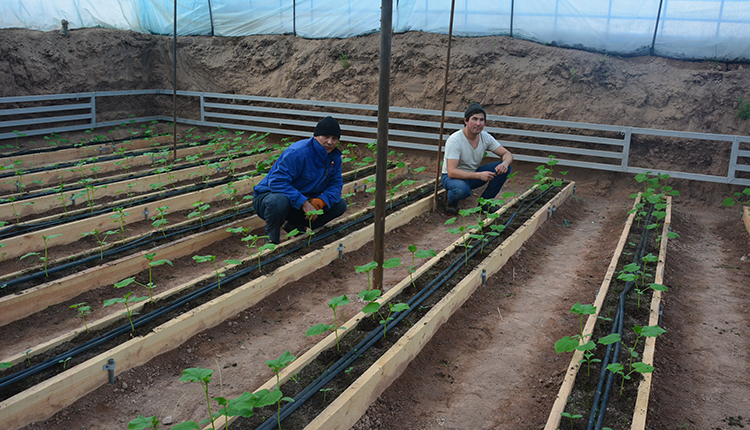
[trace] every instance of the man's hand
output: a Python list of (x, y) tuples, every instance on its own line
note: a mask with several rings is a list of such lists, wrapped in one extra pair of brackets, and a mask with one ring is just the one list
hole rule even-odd
[(496, 176), (495, 172), (491, 171), (483, 171), (481, 172), (477, 172), (475, 173), (479, 176), (478, 178), (485, 182), (489, 182), (490, 181)]
[(508, 171), (508, 167), (503, 163), (500, 163), (500, 164), (496, 166), (495, 171), (498, 175), (501, 175), (507, 172)]
[(324, 209), (327, 205), (322, 199), (318, 198), (312, 198), (311, 201), (312, 205), (316, 210), (320, 210)]
[[(302, 208), (303, 212), (307, 214), (308, 213), (317, 210), (309, 200), (307, 200), (303, 203)], [(306, 219), (313, 222), (317, 219), (317, 215), (306, 215)]]

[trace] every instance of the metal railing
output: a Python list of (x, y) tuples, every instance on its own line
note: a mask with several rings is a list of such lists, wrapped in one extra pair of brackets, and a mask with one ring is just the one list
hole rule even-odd
[[(513, 152), (516, 160), (544, 164), (552, 154), (558, 159), (558, 165), (626, 173), (666, 173), (675, 178), (750, 186), (750, 136), (699, 133), (493, 115), (489, 115), (485, 130)], [(187, 91), (177, 91), (182, 106), (187, 106), (178, 118), (179, 123), (298, 137), (309, 137), (320, 118), (331, 114), (339, 121), (344, 135), (343, 142), (368, 143), (375, 141), (377, 134), (377, 105)], [(172, 90), (141, 90), (79, 93), (71, 94), (0, 98), (0, 139), (13, 139), (22, 134), (28, 136), (119, 125), (125, 122), (172, 121), (171, 115), (154, 115), (115, 120), (97, 121), (103, 115), (95, 100), (108, 97), (151, 96), (157, 109), (161, 102), (166, 112), (170, 110)], [(440, 121), (440, 110), (391, 107), (389, 123), (389, 147), (436, 152)], [(721, 174), (709, 174), (670, 167), (670, 160), (644, 153), (644, 146), (666, 145), (691, 154), (699, 161), (702, 156), (691, 149), (697, 146), (712, 154), (711, 164), (692, 163), (703, 172), (710, 170), (722, 170)], [(445, 112), (450, 121), (445, 125), (446, 131), (462, 129), (462, 112)], [(634, 155), (634, 147), (641, 153)], [(685, 147), (692, 141), (693, 147)]]

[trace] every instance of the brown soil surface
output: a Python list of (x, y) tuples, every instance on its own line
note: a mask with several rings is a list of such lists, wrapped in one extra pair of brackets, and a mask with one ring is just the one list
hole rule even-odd
[[(568, 312), (574, 302), (591, 303), (602, 280), (630, 203), (627, 196), (639, 188), (629, 176), (571, 169), (569, 178), (578, 182), (577, 195), (525, 245), (500, 273), (490, 279), (438, 333), (398, 381), (388, 388), (356, 425), (356, 429), (458, 429), (475, 428), (542, 429), (570, 356), (554, 354), (553, 342), (576, 329), (577, 319)], [(469, 101), (478, 101), (492, 114), (730, 134), (748, 134), (748, 125), (736, 116), (738, 97), (746, 97), (750, 78), (747, 64), (678, 61), (652, 57), (622, 58), (556, 48), (501, 37), (454, 39), (447, 109), (461, 112)], [(648, 429), (730, 429), (750, 422), (750, 315), (748, 311), (750, 237), (738, 217), (738, 210), (718, 207), (730, 187), (674, 180), (682, 195), (675, 199), (674, 230), (682, 236), (669, 244), (663, 326), (669, 331), (657, 341), (656, 368), (647, 424)], [(120, 429), (139, 414), (171, 416), (178, 422), (206, 417), (200, 393), (177, 380), (186, 367), (221, 368), (225, 397), (255, 388), (272, 376), (264, 362), (288, 349), (298, 356), (317, 341), (303, 336), (305, 329), (329, 317), (328, 298), (343, 294), (356, 295), (366, 281), (352, 269), (373, 260), (370, 245), (279, 290), (267, 299), (144, 366), (122, 373), (114, 386), (101, 387), (48, 420), (30, 425), (28, 429)], [(228, 39), (198, 37), (180, 39), (179, 89), (377, 104), (378, 35), (340, 40), (307, 40), (284, 36), (262, 36)], [(53, 33), (0, 29), (0, 96), (171, 87), (171, 40), (163, 37), (99, 29), (73, 31), (68, 39)], [(440, 110), (446, 36), (410, 33), (393, 36), (392, 105)], [(406, 246), (441, 249), (456, 239), (444, 231), (445, 213), (428, 213), (386, 237), (386, 257), (407, 257)], [(709, 148), (685, 148), (677, 145), (666, 157), (688, 169), (695, 157), (709, 159), (709, 169), (718, 168)], [(517, 163), (521, 186), (530, 184), (535, 167)], [(122, 116), (148, 114), (150, 107), (122, 104)], [(403, 271), (386, 272), (385, 285), (393, 285), (407, 274)], [(15, 334), (2, 326), (2, 342), (11, 342)], [(345, 51), (352, 66), (344, 69), (337, 60)], [(219, 378), (213, 379), (212, 396), (219, 396)], [(343, 312), (348, 318), (356, 310), (352, 305)]]

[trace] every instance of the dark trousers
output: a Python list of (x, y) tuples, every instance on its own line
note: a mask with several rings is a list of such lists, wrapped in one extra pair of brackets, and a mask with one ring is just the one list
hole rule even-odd
[[(291, 226), (301, 229), (310, 225), (305, 218), (305, 213), (300, 209), (294, 209), (288, 197), (281, 193), (275, 193), (269, 192), (253, 196), (253, 207), (257, 215), (266, 222), (265, 230), (270, 242), (278, 244), (280, 241), (280, 230), (283, 223), (288, 221)], [(318, 216), (316, 220), (312, 223), (312, 229), (314, 230), (321, 227), (329, 222), (345, 213), (347, 207), (343, 198), (333, 205), (323, 209), (323, 214)]]

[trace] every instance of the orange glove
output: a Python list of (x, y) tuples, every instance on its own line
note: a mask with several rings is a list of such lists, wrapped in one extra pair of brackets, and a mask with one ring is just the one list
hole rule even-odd
[(322, 199), (318, 198), (312, 198), (311, 203), (316, 210), (320, 210), (324, 209), (327, 205)]

